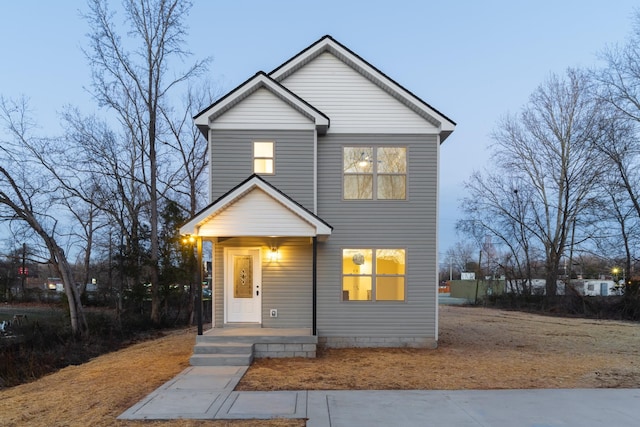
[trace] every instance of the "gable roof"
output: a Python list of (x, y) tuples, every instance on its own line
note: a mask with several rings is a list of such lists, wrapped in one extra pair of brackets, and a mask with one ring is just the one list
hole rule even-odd
[(220, 99), (193, 117), (196, 125), (206, 138), (209, 127), (209, 122), (216, 119), (255, 92), (259, 89), (263, 88), (269, 91), (288, 105), (306, 117), (315, 124), (317, 130), (320, 135), (325, 134), (330, 124), (329, 118), (324, 114), (282, 85), (270, 77), (265, 72), (260, 71)]
[[(235, 187), (199, 212), (185, 224), (180, 227), (180, 234), (200, 235), (200, 229), (215, 221), (226, 210), (231, 209), (235, 206), (241, 207), (230, 216), (231, 223), (226, 222), (223, 228), (214, 227), (217, 232), (223, 232), (226, 226), (230, 234), (216, 234), (220, 236), (234, 235), (269, 236), (286, 235), (328, 237), (332, 232), (332, 227), (327, 223), (258, 175), (253, 174)], [(252, 199), (246, 204), (240, 203), (256, 190), (265, 193)], [(278, 222), (286, 225), (280, 232), (276, 231)], [(254, 199), (258, 202), (261, 206), (250, 206)], [(270, 212), (276, 216), (267, 217), (266, 211)], [(252, 219), (248, 221), (243, 215), (250, 215)]]
[(441, 143), (455, 130), (456, 123), (389, 77), (355, 53), (329, 35), (326, 35), (307, 48), (302, 51), (292, 58), (269, 73), (270, 77), (276, 81), (281, 82), (302, 67), (325, 52), (329, 52), (364, 76), (383, 90), (405, 105), (420, 116), (440, 129)]

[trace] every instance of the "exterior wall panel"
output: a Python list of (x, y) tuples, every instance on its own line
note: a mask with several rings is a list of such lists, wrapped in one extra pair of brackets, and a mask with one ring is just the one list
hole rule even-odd
[(309, 210), (314, 212), (313, 179), (315, 130), (276, 131), (270, 130), (213, 130), (210, 135), (211, 189), (211, 201), (215, 200), (250, 176), (253, 172), (253, 141), (275, 141), (275, 173), (271, 175), (260, 175), (267, 181)]
[[(318, 246), (318, 335), (329, 338), (352, 337), (386, 337), (392, 340), (398, 337), (421, 337), (435, 345), (436, 329), (437, 257), (436, 249), (437, 209), (437, 137), (421, 135), (344, 135), (328, 135), (318, 140), (319, 172), (318, 215), (335, 227), (331, 237)], [(407, 147), (407, 201), (342, 201), (342, 146), (367, 145), (389, 145), (396, 144)], [(406, 248), (406, 297), (404, 302), (341, 301), (342, 279), (341, 268), (343, 248)]]

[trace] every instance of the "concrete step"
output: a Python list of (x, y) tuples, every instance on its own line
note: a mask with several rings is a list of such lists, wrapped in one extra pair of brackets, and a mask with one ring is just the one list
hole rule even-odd
[(191, 366), (249, 366), (252, 362), (253, 358), (253, 354), (221, 354), (193, 354), (190, 359)]
[(253, 354), (253, 344), (249, 343), (220, 342), (198, 342), (194, 347), (194, 354)]

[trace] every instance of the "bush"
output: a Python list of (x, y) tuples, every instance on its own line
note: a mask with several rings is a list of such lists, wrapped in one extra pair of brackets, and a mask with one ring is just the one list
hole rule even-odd
[(13, 324), (8, 334), (0, 337), (0, 388), (13, 386), (34, 380), (69, 365), (81, 364), (101, 354), (117, 350), (138, 339), (146, 339), (160, 335), (159, 331), (153, 328), (147, 316), (139, 314), (127, 314), (118, 319), (113, 311), (87, 311), (85, 314), (91, 335), (87, 341), (77, 341), (72, 335), (68, 317), (64, 310), (52, 308), (51, 315), (46, 316), (46, 320), (38, 319), (19, 325)]
[(487, 296), (485, 300), (486, 305), (506, 309), (511, 309), (546, 313), (555, 315), (576, 316), (591, 318), (621, 320), (640, 321), (640, 299), (637, 295), (613, 296), (602, 297), (598, 296), (585, 296), (576, 294), (562, 295), (550, 297), (542, 296), (527, 296), (511, 294)]

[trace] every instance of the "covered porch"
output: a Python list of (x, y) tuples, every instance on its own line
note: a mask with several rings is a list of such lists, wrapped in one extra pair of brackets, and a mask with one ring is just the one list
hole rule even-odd
[(212, 346), (205, 343), (228, 341), (252, 344), (255, 357), (284, 357), (280, 353), (292, 356), (305, 354), (315, 356), (316, 332), (316, 268), (317, 244), (330, 236), (332, 227), (257, 175), (253, 175), (199, 213), (180, 229), (181, 233), (195, 238), (198, 242), (198, 258), (202, 261), (202, 241), (212, 242), (212, 274), (211, 281), (212, 303), (212, 328), (205, 332), (199, 332), (198, 343), (203, 345), (195, 351), (209, 351)]

